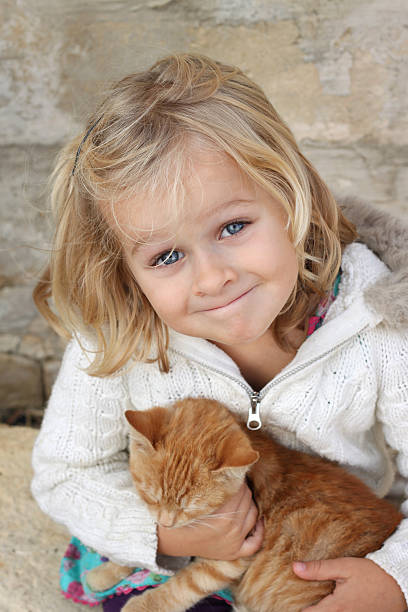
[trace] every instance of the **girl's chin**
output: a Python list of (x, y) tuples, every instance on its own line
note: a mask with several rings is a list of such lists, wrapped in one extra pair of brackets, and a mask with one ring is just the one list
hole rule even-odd
[(223, 325), (218, 325), (215, 327), (210, 325), (192, 326), (188, 328), (173, 326), (172, 329), (184, 335), (205, 339), (221, 348), (224, 346), (233, 346), (248, 345), (257, 341), (265, 335), (270, 332), (272, 321), (268, 318), (264, 323), (255, 327), (252, 321), (242, 322), (238, 325), (225, 321)]
[(223, 346), (228, 347), (249, 345), (255, 343), (267, 333), (270, 328), (270, 325), (264, 329), (260, 330), (253, 330), (244, 332), (224, 334), (217, 337), (207, 339), (221, 348)]

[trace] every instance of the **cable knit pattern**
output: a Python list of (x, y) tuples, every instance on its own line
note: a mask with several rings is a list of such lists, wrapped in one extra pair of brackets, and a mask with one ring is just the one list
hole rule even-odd
[[(34, 477), (32, 491), (42, 509), (55, 520), (64, 523), (73, 535), (118, 563), (165, 572), (166, 562), (156, 557), (156, 528), (145, 506), (133, 490), (127, 463), (127, 429), (123, 414), (130, 401), (136, 409), (144, 409), (190, 396), (200, 396), (220, 400), (242, 415), (247, 416), (252, 390), (230, 358), (211, 343), (172, 332), (170, 354), (171, 368), (168, 374), (160, 373), (156, 364), (137, 364), (126, 373), (103, 379), (89, 377), (83, 371), (88, 359), (75, 340), (68, 346), (33, 453)], [(378, 286), (389, 286), (394, 273), (363, 244), (355, 243), (346, 248), (342, 263), (343, 272), (337, 299), (330, 307), (323, 325), (304, 341), (295, 358), (259, 394), (262, 425), (285, 445), (335, 460), (360, 477), (380, 495), (388, 494), (394, 478), (394, 453), (398, 470), (404, 479), (408, 479), (408, 320), (399, 329), (391, 327), (364, 294)], [(368, 556), (397, 579), (408, 600), (408, 519), (405, 519), (396, 533), (389, 538), (382, 549)], [(402, 508), (408, 514), (408, 501)]]
[(55, 520), (66, 525), (71, 532), (102, 554), (107, 554), (119, 563), (127, 564), (130, 559), (143, 566), (156, 568), (156, 526), (144, 508), (134, 490), (128, 467), (127, 430), (123, 413), (128, 395), (124, 377), (102, 378), (93, 378), (82, 372), (88, 360), (76, 342), (72, 342), (67, 348), (58, 378), (55, 384), (33, 454), (33, 464), (36, 473), (32, 488), (41, 508)]

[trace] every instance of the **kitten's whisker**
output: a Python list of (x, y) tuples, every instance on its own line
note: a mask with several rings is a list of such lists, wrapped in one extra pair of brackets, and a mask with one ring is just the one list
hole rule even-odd
[(209, 523), (206, 522), (199, 519), (193, 519), (190, 524), (192, 527), (201, 526), (205, 526), (211, 529), (215, 529), (215, 527)]
[(214, 514), (214, 513), (206, 515), (201, 515), (203, 516), (199, 518), (221, 518), (225, 519), (242, 513), (242, 511), (230, 511), (232, 512), (218, 513)]
[(206, 525), (207, 523), (201, 519), (196, 518), (198, 519), (193, 519), (191, 522), (191, 524), (198, 525)]

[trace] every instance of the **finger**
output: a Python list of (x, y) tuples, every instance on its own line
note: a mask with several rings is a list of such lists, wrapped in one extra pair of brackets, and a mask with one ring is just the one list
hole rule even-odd
[(240, 505), (245, 504), (250, 504), (250, 503), (252, 499), (252, 493), (245, 481), (241, 487), (239, 491), (242, 493), (240, 499)]
[(258, 512), (252, 497), (252, 493), (246, 483), (243, 483), (237, 493), (224, 504), (217, 509), (213, 514), (214, 520), (216, 520), (218, 515), (223, 516), (222, 528), (225, 529), (227, 526), (223, 517), (229, 518), (229, 522), (236, 532), (238, 537), (245, 538), (254, 526), (258, 517)]
[(246, 514), (243, 519), (240, 532), (243, 538), (247, 537), (254, 528), (256, 526), (259, 516), (258, 508), (256, 506), (253, 501), (252, 502)]
[(252, 493), (245, 483), (243, 483), (238, 491), (213, 513), (216, 519), (217, 514), (229, 514), (232, 521), (238, 524), (242, 524), (244, 522), (245, 518), (249, 511), (253, 502), (252, 497)]
[(346, 559), (334, 559), (303, 562), (293, 562), (293, 570), (296, 575), (305, 580), (340, 580), (348, 577), (347, 566)]
[(256, 523), (254, 533), (249, 536), (244, 540), (242, 545), (239, 551), (238, 550), (237, 558), (243, 557), (250, 556), (256, 553), (261, 547), (263, 542), (265, 529), (263, 519), (259, 519)]
[(237, 511), (240, 507), (245, 501), (248, 497), (248, 493), (249, 489), (244, 481), (240, 487), (237, 492), (224, 503), (221, 507), (217, 509), (216, 513), (222, 510), (224, 512), (228, 510)]

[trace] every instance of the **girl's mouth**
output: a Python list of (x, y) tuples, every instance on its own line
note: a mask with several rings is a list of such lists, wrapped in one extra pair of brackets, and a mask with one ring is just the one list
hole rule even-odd
[(226, 303), (216, 307), (210, 308), (203, 310), (206, 312), (210, 312), (220, 310), (225, 308), (237, 302), (251, 292), (254, 288), (255, 287), (252, 287), (246, 291), (235, 298)]

